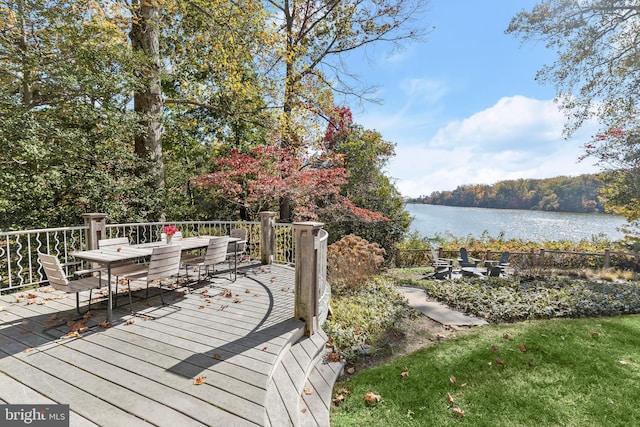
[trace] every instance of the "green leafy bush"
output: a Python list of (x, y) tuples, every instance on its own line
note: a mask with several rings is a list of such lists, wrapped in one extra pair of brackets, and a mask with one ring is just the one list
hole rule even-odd
[(332, 299), (331, 306), (332, 310), (331, 316), (323, 327), (331, 339), (334, 351), (344, 358), (351, 359), (363, 353), (368, 353), (375, 351), (386, 331), (394, 326), (400, 319), (408, 317), (415, 312), (406, 303), (404, 297), (395, 291), (393, 279), (377, 276), (369, 280), (366, 285), (358, 290), (354, 290), (349, 294)]
[(428, 294), (453, 308), (497, 322), (559, 317), (577, 317), (604, 316), (640, 313), (640, 285), (636, 282), (603, 282), (557, 278), (524, 281), (517, 278), (490, 278), (486, 279), (463, 279), (452, 281), (437, 281), (421, 282)]
[(340, 240), (330, 245), (327, 252), (327, 272), (328, 280), (332, 287), (332, 292), (336, 293), (340, 293), (347, 289), (357, 289), (365, 285), (368, 278), (382, 271), (383, 269), (385, 250), (376, 243), (370, 243), (366, 240), (362, 238), (351, 234), (344, 237)]

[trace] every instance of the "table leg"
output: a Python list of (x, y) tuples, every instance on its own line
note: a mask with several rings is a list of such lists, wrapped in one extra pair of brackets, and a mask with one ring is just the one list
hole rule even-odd
[(107, 316), (107, 324), (111, 325), (112, 321), (112, 302), (111, 281), (111, 264), (109, 264), (107, 269), (108, 271), (108, 295)]

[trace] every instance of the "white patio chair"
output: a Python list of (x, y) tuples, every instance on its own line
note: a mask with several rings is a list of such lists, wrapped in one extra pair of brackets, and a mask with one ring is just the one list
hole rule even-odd
[[(122, 279), (127, 280), (129, 295), (130, 308), (133, 314), (131, 291), (130, 282), (133, 280), (142, 280), (146, 281), (146, 299), (149, 295), (149, 284), (155, 281), (161, 281), (178, 275), (180, 266), (181, 247), (177, 245), (167, 245), (154, 248), (147, 268), (143, 271), (124, 275)], [(162, 289), (162, 283), (160, 283), (160, 295), (162, 304), (164, 305)]]
[(38, 253), (38, 258), (40, 263), (43, 268), (49, 284), (55, 289), (69, 293), (76, 293), (76, 309), (78, 314), (82, 314), (80, 310), (80, 297), (78, 293), (89, 290), (89, 303), (87, 311), (91, 308), (91, 300), (92, 290), (100, 288), (103, 281), (100, 276), (95, 277), (91, 276), (73, 280), (68, 279), (57, 257), (57, 256), (42, 253)]
[(187, 273), (187, 280), (188, 278), (188, 267), (198, 267), (198, 284), (201, 280), (201, 269), (205, 267), (205, 275), (209, 278), (209, 268), (213, 268), (213, 274), (215, 274), (216, 270), (215, 266), (226, 261), (227, 257), (228, 242), (229, 238), (228, 236), (211, 237), (205, 252), (204, 256), (197, 258), (192, 258), (185, 262), (183, 264)]

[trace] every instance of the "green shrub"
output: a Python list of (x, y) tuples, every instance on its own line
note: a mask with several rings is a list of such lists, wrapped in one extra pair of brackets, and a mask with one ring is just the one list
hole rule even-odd
[(636, 282), (603, 282), (560, 278), (529, 280), (496, 278), (486, 279), (462, 279), (453, 281), (421, 282), (428, 294), (453, 308), (497, 322), (502, 321), (514, 321), (528, 319), (541, 319), (557, 317), (580, 317), (605, 316), (640, 313), (640, 285)]
[(323, 327), (330, 338), (335, 352), (345, 359), (352, 359), (361, 354), (373, 352), (381, 344), (380, 340), (390, 328), (397, 324), (400, 319), (408, 317), (415, 313), (406, 303), (405, 298), (394, 290), (393, 279), (377, 276), (369, 280), (366, 285), (358, 290), (351, 291), (350, 295), (333, 298), (331, 304), (331, 316)]
[(340, 240), (330, 245), (327, 252), (327, 274), (328, 280), (332, 287), (332, 292), (340, 294), (345, 289), (358, 289), (366, 284), (368, 278), (382, 271), (383, 269), (385, 250), (376, 243), (370, 243), (364, 239), (354, 235), (347, 235)]

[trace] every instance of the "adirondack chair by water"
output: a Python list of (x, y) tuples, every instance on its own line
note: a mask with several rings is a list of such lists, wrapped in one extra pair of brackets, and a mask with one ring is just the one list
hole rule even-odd
[(507, 250), (501, 253), (501, 257), (497, 264), (491, 264), (487, 265), (488, 275), (494, 277), (500, 276), (501, 274), (505, 274), (505, 269), (510, 266), (509, 260), (510, 254)]
[[(133, 313), (132, 304), (132, 300), (130, 282), (133, 280), (144, 280), (146, 283), (146, 299), (149, 295), (149, 284), (155, 281), (161, 281), (178, 275), (180, 267), (181, 246), (176, 245), (168, 245), (154, 248), (147, 268), (143, 271), (124, 275), (123, 279), (127, 281), (129, 296), (130, 307)], [(162, 283), (160, 283), (160, 295), (162, 304), (164, 305), (162, 289)]]
[(76, 293), (76, 309), (78, 314), (82, 314), (80, 310), (80, 297), (78, 293), (89, 290), (89, 303), (87, 311), (91, 308), (91, 300), (92, 290), (100, 288), (103, 280), (99, 277), (86, 277), (74, 280), (68, 280), (64, 271), (57, 257), (55, 256), (42, 253), (38, 253), (38, 258), (40, 263), (43, 268), (50, 285), (55, 289), (69, 293)]
[(464, 276), (484, 276), (486, 270), (481, 269), (477, 266), (480, 261), (479, 259), (469, 257), (466, 248), (460, 248), (460, 256), (458, 259), (461, 269), (461, 274)]
[(197, 267), (198, 271), (198, 284), (201, 280), (201, 269), (205, 267), (205, 275), (209, 278), (209, 269), (213, 268), (213, 274), (215, 274), (216, 270), (215, 266), (226, 261), (227, 259), (228, 242), (229, 238), (228, 236), (211, 237), (205, 252), (204, 256), (195, 259), (191, 258), (188, 262), (183, 263), (187, 272), (187, 280), (188, 278), (188, 267)]
[(453, 260), (451, 259), (439, 258), (436, 251), (432, 246), (431, 250), (432, 258), (432, 267), (434, 268), (433, 277), (437, 279), (443, 279), (447, 276), (451, 279), (453, 268)]

